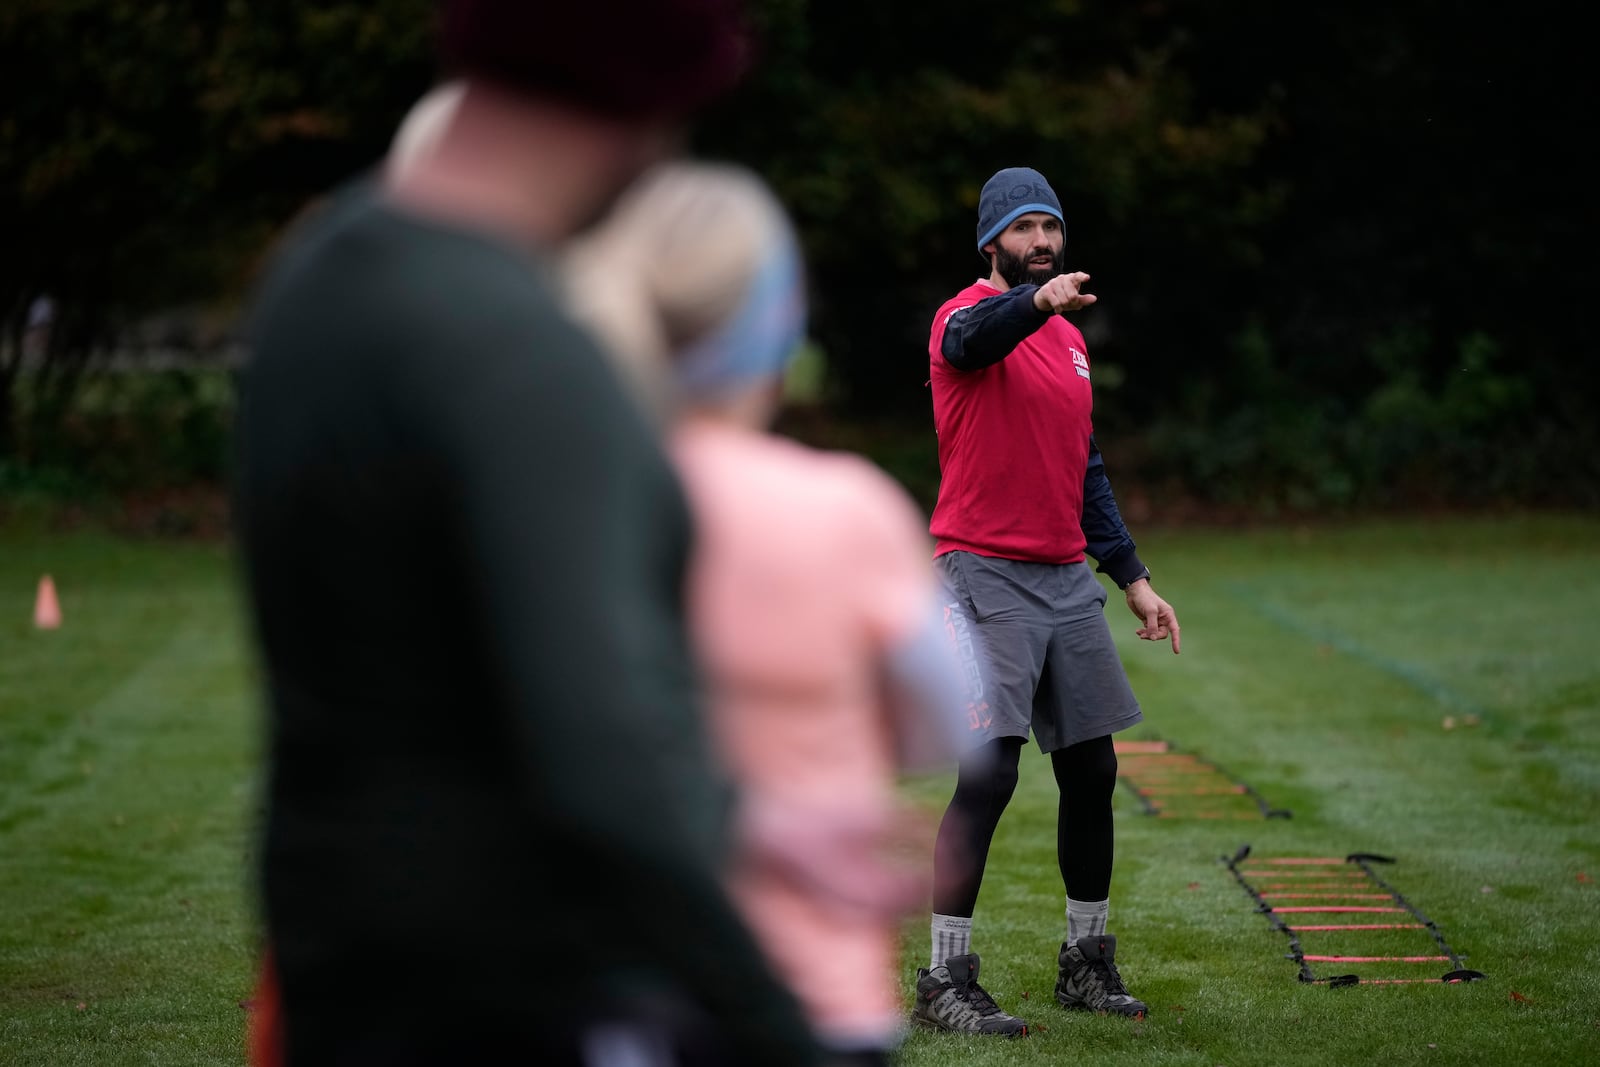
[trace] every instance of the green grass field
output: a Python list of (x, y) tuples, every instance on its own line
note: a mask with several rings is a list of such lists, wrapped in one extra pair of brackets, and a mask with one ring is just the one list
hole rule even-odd
[[(914, 1032), (904, 1050), (907, 1067), (937, 1064), (1591, 1064), (1600, 1059), (1600, 645), (1586, 621), (1600, 583), (1600, 519), (1541, 518), (1392, 522), (1247, 531), (1141, 530), (1141, 549), (1184, 623), (1184, 655), (1133, 640), (1134, 622), (1113, 593), (1111, 618), (1148, 720), (1128, 737), (1164, 738), (1223, 767), (1293, 814), (1288, 820), (1153, 819), (1120, 789), (1112, 921), (1125, 977), (1153, 1011), (1142, 1021), (1065, 1014), (1050, 997), (1064, 905), (1054, 859), (1054, 793), (1046, 759), (1026, 749), (1020, 790), (1000, 827), (975, 924), (987, 985), (1004, 1006), (1035, 1024), (1031, 1037), (1011, 1043)], [(0, 530), (0, 1065), (239, 1064), (255, 942), (249, 874), (257, 788), (256, 700), (229, 555), (219, 546), (127, 542), (92, 533), (47, 534), (36, 528)], [(1467, 985), (1304, 985), (1286, 947), (1219, 860), (1247, 842), (1258, 856), (1386, 854), (1399, 861), (1380, 871), (1486, 979)], [(56, 578), (66, 622), (59, 631), (36, 632), (30, 623), (35, 584), (44, 572)], [(1420, 931), (1415, 939), (1336, 944), (1334, 952), (1434, 953)], [(905, 924), (905, 984), (928, 951), (925, 917)], [(937, 809), (952, 783), (941, 775), (907, 784), (909, 794)], [(1390, 965), (1385, 973), (1438, 977), (1445, 965)], [(1380, 972), (1378, 965), (1314, 964), (1319, 973)]]
[[(49, 536), (12, 531), (0, 534), (0, 924), (0, 1065), (229, 1064), (243, 1061), (241, 1000), (249, 996), (254, 940), (247, 867), (256, 785), (256, 725), (237, 598), (225, 553), (220, 548), (129, 543), (89, 534)], [(55, 577), (65, 622), (58, 631), (32, 629), (35, 586), (44, 572)]]

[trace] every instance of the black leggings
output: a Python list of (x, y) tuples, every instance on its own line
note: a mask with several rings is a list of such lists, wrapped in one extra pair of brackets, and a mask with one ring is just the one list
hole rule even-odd
[[(994, 831), (1017, 786), (1022, 737), (991, 740), (961, 760), (954, 794), (940, 826), (935, 847), (933, 913), (972, 917)], [(1067, 895), (1075, 900), (1096, 901), (1108, 899), (1113, 860), (1112, 795), (1116, 784), (1117, 760), (1109, 734), (1050, 753), (1059, 795), (1057, 830), (1058, 863)]]

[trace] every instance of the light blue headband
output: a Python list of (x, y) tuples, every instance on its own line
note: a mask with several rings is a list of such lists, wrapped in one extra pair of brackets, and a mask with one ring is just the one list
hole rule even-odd
[(806, 314), (800, 256), (792, 239), (786, 236), (772, 245), (750, 283), (738, 310), (720, 329), (686, 347), (675, 360), (676, 382), (686, 399), (702, 398), (724, 392), (731, 386), (781, 376), (803, 341)]

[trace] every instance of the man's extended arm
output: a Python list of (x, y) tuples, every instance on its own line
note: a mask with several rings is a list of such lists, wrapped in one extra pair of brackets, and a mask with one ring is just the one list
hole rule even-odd
[(939, 350), (949, 364), (957, 370), (972, 371), (992, 365), (1005, 358), (1023, 340), (1041, 327), (1053, 314), (1079, 310), (1096, 302), (1098, 297), (1080, 291), (1080, 286), (1091, 277), (1082, 271), (1056, 275), (1042, 285), (1021, 284), (966, 308), (957, 309), (946, 316)]
[(953, 311), (946, 318), (940, 351), (947, 362), (957, 370), (974, 371), (997, 363), (1008, 355), (1025, 339), (1040, 328), (1050, 318), (1050, 312), (1039, 311), (1032, 299), (1039, 286), (1024, 284), (986, 298), (976, 304)]

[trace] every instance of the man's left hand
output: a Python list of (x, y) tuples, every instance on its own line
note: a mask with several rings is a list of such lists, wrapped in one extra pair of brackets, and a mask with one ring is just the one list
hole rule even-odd
[(1158, 641), (1170, 638), (1173, 654), (1180, 653), (1180, 628), (1174, 609), (1160, 595), (1155, 592), (1148, 579), (1142, 578), (1128, 585), (1125, 591), (1127, 603), (1131, 611), (1144, 624), (1134, 632), (1141, 640)]

